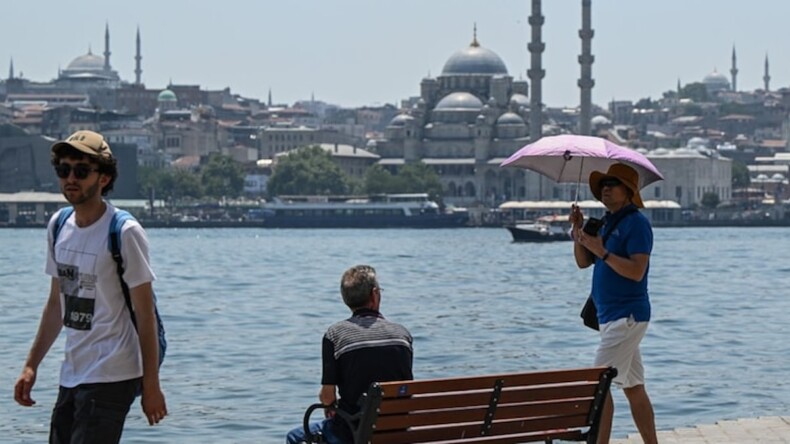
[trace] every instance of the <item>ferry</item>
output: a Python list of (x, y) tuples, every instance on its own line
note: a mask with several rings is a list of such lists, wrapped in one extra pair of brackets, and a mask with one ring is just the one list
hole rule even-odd
[(252, 217), (262, 219), (263, 226), (269, 228), (440, 228), (463, 227), (469, 224), (468, 210), (462, 208), (442, 209), (438, 204), (430, 199), (427, 193), (412, 193), (410, 194), (387, 194), (362, 197), (308, 196), (282, 196), (264, 204)]

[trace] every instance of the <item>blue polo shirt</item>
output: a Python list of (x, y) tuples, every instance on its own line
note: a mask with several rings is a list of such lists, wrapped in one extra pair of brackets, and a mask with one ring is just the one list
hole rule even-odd
[[(597, 310), (599, 323), (603, 324), (609, 322), (632, 315), (637, 322), (645, 322), (650, 320), (651, 311), (647, 288), (648, 284), (649, 265), (641, 281), (637, 282), (620, 275), (599, 258), (595, 260), (592, 285), (592, 294)], [(630, 257), (635, 254), (651, 254), (653, 243), (653, 235), (651, 225), (645, 216), (639, 212), (635, 211), (627, 215), (618, 223), (606, 242), (605, 247), (611, 254), (623, 257)], [(606, 218), (607, 222), (600, 231), (601, 235), (608, 232), (608, 221), (618, 218), (618, 213), (627, 211), (627, 206), (614, 214), (607, 213)]]

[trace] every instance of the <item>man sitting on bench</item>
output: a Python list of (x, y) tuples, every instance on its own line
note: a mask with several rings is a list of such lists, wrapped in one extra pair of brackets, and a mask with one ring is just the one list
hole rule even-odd
[[(353, 316), (330, 326), (323, 338), (322, 351), (322, 385), (319, 395), (320, 403), (327, 405), (336, 405), (338, 409), (351, 414), (358, 413), (358, 400), (368, 389), (371, 383), (413, 379), (412, 368), (413, 354), (411, 333), (401, 325), (388, 321), (380, 314), (381, 292), (374, 267), (359, 265), (346, 270), (341, 279), (341, 292), (344, 303), (352, 310)], [(325, 442), (329, 444), (349, 444), (353, 441), (351, 431), (339, 417), (335, 420), (334, 411), (327, 411), (325, 420), (310, 425), (310, 434), (322, 434)], [(306, 441), (304, 427), (297, 427), (287, 434), (286, 444), (298, 444)], [(338, 401), (337, 391), (341, 397)]]

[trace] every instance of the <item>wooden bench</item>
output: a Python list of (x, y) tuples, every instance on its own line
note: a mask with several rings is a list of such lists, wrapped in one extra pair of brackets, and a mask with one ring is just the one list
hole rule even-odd
[[(609, 393), (610, 383), (617, 373), (613, 367), (589, 368), (422, 380), (374, 383), (360, 401), (361, 411), (353, 416), (337, 411), (352, 427), (355, 444), (408, 444), (437, 442), (464, 443), (492, 443), (503, 444), (533, 442), (551, 443), (555, 440), (583, 441), (596, 444), (603, 405)], [(312, 411), (326, 406), (314, 404), (305, 412), (304, 423), (308, 442), (322, 442), (320, 437), (310, 435), (307, 426)]]

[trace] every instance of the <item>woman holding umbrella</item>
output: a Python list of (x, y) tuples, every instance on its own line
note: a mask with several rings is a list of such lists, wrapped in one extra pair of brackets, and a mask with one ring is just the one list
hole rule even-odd
[[(594, 265), (591, 295), (597, 309), (601, 340), (595, 359), (595, 366), (613, 366), (619, 371), (613, 382), (624, 390), (636, 426), (645, 444), (657, 443), (653, 407), (644, 386), (644, 372), (639, 347), (650, 320), (650, 304), (647, 290), (649, 263), (653, 242), (652, 228), (648, 220), (637, 209), (644, 207), (639, 191), (639, 175), (633, 168), (622, 163), (614, 163), (605, 174), (597, 170), (590, 174), (589, 181), (591, 192), (608, 210), (600, 230), (583, 229), (583, 215), (579, 207), (573, 204), (569, 221), (573, 224), (574, 254), (577, 265), (582, 269)], [(614, 406), (610, 395), (605, 404), (598, 442), (609, 443)]]

